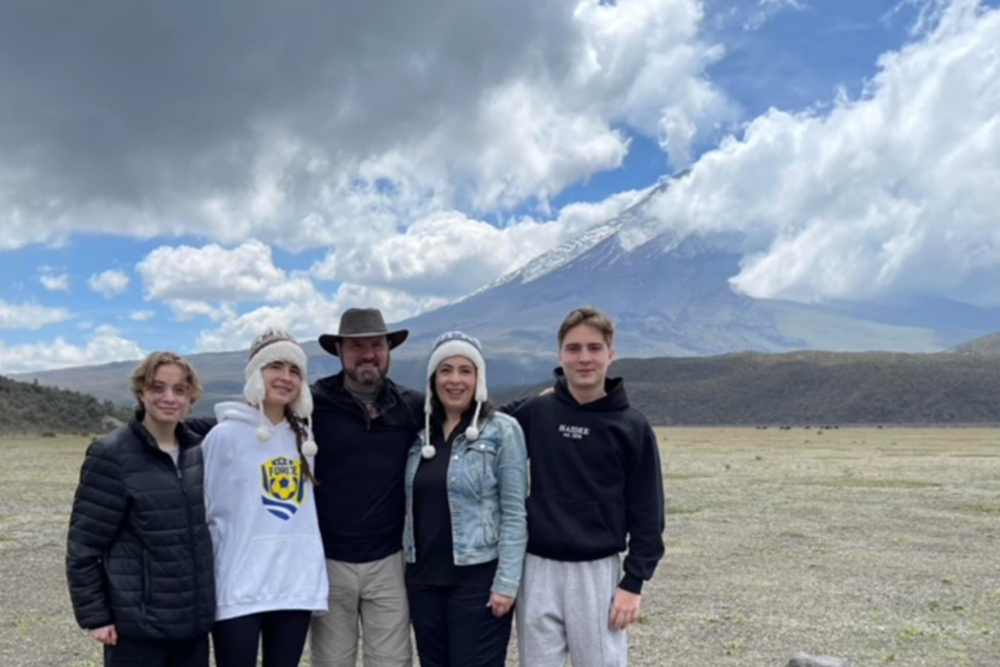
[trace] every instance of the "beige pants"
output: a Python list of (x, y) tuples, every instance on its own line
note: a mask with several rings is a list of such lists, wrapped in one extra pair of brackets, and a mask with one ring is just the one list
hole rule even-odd
[(363, 644), (363, 667), (412, 667), (412, 653), (410, 638), (409, 615), (404, 576), (404, 560), (401, 552), (383, 559), (366, 563), (350, 563), (326, 559), (329, 582), (329, 613), (313, 617), (311, 627), (310, 658), (312, 667), (356, 667), (359, 633)]

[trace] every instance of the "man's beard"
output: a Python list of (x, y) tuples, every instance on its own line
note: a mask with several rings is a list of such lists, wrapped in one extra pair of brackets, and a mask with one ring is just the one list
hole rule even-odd
[(383, 369), (374, 366), (366, 367), (363, 371), (353, 370), (345, 370), (346, 376), (359, 386), (373, 387), (378, 386), (386, 376), (388, 371), (388, 362)]

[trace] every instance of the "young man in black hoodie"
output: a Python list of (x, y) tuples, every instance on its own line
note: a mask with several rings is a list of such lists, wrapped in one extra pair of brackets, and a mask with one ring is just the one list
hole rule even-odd
[[(527, 502), (529, 534), (525, 567), (517, 608), (519, 653), (522, 667), (565, 667), (568, 653), (575, 667), (609, 667), (627, 665), (626, 628), (639, 617), (642, 584), (650, 579), (663, 553), (664, 503), (661, 466), (655, 435), (643, 415), (629, 406), (621, 378), (607, 378), (607, 371), (614, 357), (612, 321), (594, 308), (580, 308), (567, 315), (558, 332), (560, 367), (553, 393), (527, 400), (512, 411), (525, 432), (530, 462), (530, 494)], [(620, 554), (627, 550), (623, 568)]]

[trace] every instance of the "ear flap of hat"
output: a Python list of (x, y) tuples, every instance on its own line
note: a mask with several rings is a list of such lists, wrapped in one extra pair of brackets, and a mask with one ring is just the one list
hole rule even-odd
[(313, 410), (313, 401), (310, 389), (305, 378), (303, 379), (299, 395), (296, 400), (292, 403), (290, 407), (294, 415), (302, 420), (306, 420), (311, 417)]
[(266, 395), (266, 390), (262, 372), (257, 368), (247, 368), (246, 380), (243, 392), (244, 397), (249, 404), (255, 406), (262, 404)]

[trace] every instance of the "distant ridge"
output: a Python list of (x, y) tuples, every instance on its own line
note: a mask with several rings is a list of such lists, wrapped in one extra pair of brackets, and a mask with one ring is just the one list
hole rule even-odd
[(776, 354), (744, 353), (697, 359), (623, 360), (616, 370), (631, 381), (636, 406), (658, 424), (834, 425), (839, 424), (971, 424), (1000, 423), (1000, 358), (953, 354), (847, 353), (800, 352)]
[[(975, 351), (985, 348), (989, 335), (949, 352), (929, 353), (799, 351), (780, 353), (743, 352), (701, 357), (620, 358), (612, 365), (612, 374), (626, 378), (630, 400), (656, 424), (722, 425), (805, 424), (973, 424), (1000, 423), (1000, 354)], [(501, 400), (532, 393), (546, 384), (556, 362), (553, 348), (551, 358), (487, 355), (491, 395)], [(245, 352), (189, 355), (200, 374), (207, 394), (195, 405), (196, 414), (211, 414), (214, 402), (241, 398)], [(128, 371), (133, 363), (123, 363), (37, 374), (38, 381), (86, 391), (123, 404), (132, 404), (128, 392)], [(422, 389), (426, 382), (425, 346), (416, 345), (398, 358), (394, 352), (391, 377), (401, 384)], [(310, 358), (310, 379), (340, 371), (338, 360), (308, 341), (304, 345)]]
[(973, 354), (1000, 355), (1000, 333), (992, 333), (952, 348), (952, 352), (963, 354)]
[(69, 390), (43, 386), (33, 383), (18, 382), (0, 375), (0, 435), (22, 434), (26, 435), (50, 433), (83, 433), (96, 434), (108, 431), (115, 421), (128, 419), (130, 410), (107, 401), (100, 401), (92, 396)]
[[(623, 377), (631, 404), (656, 425), (756, 425), (810, 427), (849, 425), (949, 425), (1000, 424), (1000, 357), (967, 354), (839, 353), (806, 351), (776, 354), (742, 353), (696, 358), (621, 359), (613, 363), (611, 374)], [(517, 395), (535, 394), (541, 384)]]

